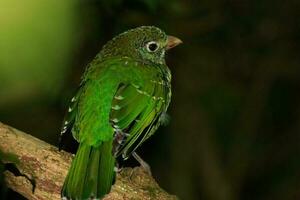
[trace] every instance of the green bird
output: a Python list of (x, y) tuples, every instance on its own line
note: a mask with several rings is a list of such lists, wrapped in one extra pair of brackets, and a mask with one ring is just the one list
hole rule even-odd
[(105, 44), (103, 48), (87, 68), (83, 76), (82, 81), (76, 95), (72, 99), (61, 130), (61, 137), (70, 129), (74, 138), (80, 143), (64, 183), (61, 194), (64, 199), (101, 199), (105, 194), (109, 193), (115, 177), (117, 163), (116, 158), (126, 159), (132, 154), (142, 165), (147, 166), (134, 151), (153, 134), (164, 120), (171, 97), (171, 73), (165, 62), (165, 52), (181, 43), (181, 40), (173, 36), (169, 36), (157, 27), (151, 26), (142, 26), (125, 32), (115, 37)]

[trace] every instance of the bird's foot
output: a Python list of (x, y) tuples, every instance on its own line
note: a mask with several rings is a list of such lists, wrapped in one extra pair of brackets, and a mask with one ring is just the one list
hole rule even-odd
[(114, 168), (114, 172), (117, 173), (121, 172), (123, 169), (124, 168), (120, 167), (119, 163), (117, 161)]
[(120, 147), (123, 146), (126, 140), (126, 139), (129, 135), (130, 134), (126, 133), (119, 129), (115, 129), (114, 137), (113, 142), (113, 147), (112, 151), (113, 155), (115, 155), (116, 157), (117, 151), (118, 153)]
[(150, 176), (152, 175), (151, 170), (151, 169), (150, 165), (143, 160), (136, 152), (133, 152), (132, 154), (135, 159), (139, 162), (141, 166), (144, 170), (144, 171), (150, 175)]
[(114, 168), (114, 172), (116, 173), (120, 173), (121, 172), (123, 168), (115, 167)]

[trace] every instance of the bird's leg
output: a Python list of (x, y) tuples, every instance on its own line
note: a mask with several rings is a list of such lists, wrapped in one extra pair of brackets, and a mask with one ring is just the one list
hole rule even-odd
[(112, 151), (113, 155), (116, 155), (119, 149), (124, 143), (125, 142), (127, 137), (129, 136), (128, 134), (123, 132), (123, 131), (119, 129), (115, 129), (113, 142), (113, 146)]
[(119, 164), (116, 160), (116, 163), (114, 169), (115, 172), (118, 173), (122, 171), (122, 167), (120, 168)]
[(151, 168), (149, 164), (144, 161), (136, 152), (133, 152), (132, 154), (134, 158), (138, 161), (144, 170), (150, 175), (152, 174), (151, 172)]

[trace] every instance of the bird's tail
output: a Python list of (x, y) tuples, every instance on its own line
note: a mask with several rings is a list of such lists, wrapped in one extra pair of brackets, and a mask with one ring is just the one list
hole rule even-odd
[(93, 147), (82, 143), (80, 144), (75, 157), (72, 163), (62, 189), (61, 195), (67, 199), (80, 200), (92, 199), (94, 198), (101, 199), (105, 194), (109, 193), (112, 184), (115, 176), (114, 168), (115, 164), (115, 159), (112, 153), (112, 141), (103, 142), (103, 143), (97, 147)]

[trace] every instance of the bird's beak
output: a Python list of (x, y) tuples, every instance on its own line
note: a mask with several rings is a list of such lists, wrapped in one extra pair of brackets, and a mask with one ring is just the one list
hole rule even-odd
[(179, 39), (179, 38), (172, 36), (169, 35), (167, 38), (167, 41), (166, 50), (168, 50), (182, 43), (183, 43), (182, 40)]

